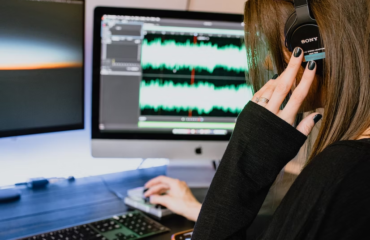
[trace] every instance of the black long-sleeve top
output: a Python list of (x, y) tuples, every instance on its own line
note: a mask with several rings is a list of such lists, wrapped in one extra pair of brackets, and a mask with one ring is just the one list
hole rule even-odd
[[(238, 118), (235, 130), (208, 192), (195, 227), (192, 240), (201, 240), (246, 239), (246, 231), (256, 216), (271, 186), (282, 169), (290, 160), (294, 158), (306, 140), (305, 136), (290, 125), (264, 108), (250, 101)], [(277, 209), (270, 224), (265, 232), (261, 234), (260, 239), (273, 240), (286, 240), (295, 239), (302, 240), (337, 239), (370, 239), (370, 161), (370, 141), (366, 140), (342, 141), (332, 144), (316, 157), (312, 161), (300, 174)]]

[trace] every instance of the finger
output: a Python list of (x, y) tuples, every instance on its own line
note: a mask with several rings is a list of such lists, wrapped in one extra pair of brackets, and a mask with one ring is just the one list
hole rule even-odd
[(166, 192), (170, 189), (168, 185), (166, 184), (160, 183), (162, 184), (158, 184), (153, 186), (146, 191), (144, 195), (146, 197), (148, 197), (155, 194), (162, 194)]
[(269, 82), (267, 82), (259, 91), (255, 93), (251, 101), (256, 102), (254, 103), (258, 103), (259, 97), (261, 97), (262, 94), (268, 86), (269, 84)]
[(262, 95), (267, 89), (272, 87), (276, 85), (276, 83), (275, 79), (277, 79), (279, 75), (277, 74), (275, 74), (272, 79), (267, 82), (257, 93), (256, 92), (252, 99), (253, 102), (258, 103), (258, 98), (262, 97)]
[(314, 61), (310, 61), (308, 64), (300, 83), (294, 91), (283, 111), (280, 112), (279, 117), (290, 123), (293, 123), (296, 115), (300, 108), (310, 89), (314, 79), (315, 79), (316, 68), (316, 64)]
[(301, 121), (297, 128), (297, 130), (301, 132), (302, 133), (307, 136), (310, 134), (316, 123), (322, 119), (322, 115), (318, 113), (315, 113), (311, 114), (307, 117)]
[(296, 78), (296, 76), (301, 66), (301, 64), (303, 60), (303, 50), (300, 48), (296, 48), (293, 53), (293, 55), (290, 60), (289, 64), (287, 68), (278, 79), (276, 88), (269, 102), (266, 107), (268, 110), (276, 114), (280, 111), (280, 107), (290, 90)]
[(275, 85), (271, 84), (270, 85), (270, 86), (265, 89), (265, 90), (258, 99), (257, 105), (258, 104), (264, 107), (267, 106), (268, 102), (269, 101), (270, 101), (272, 95), (275, 89)]
[(281, 80), (289, 83), (293, 83), (300, 68), (301, 67), (304, 56), (304, 53), (302, 49), (298, 47), (296, 48), (295, 48), (293, 52), (288, 65), (284, 72), (281, 75)]
[(169, 208), (170, 203), (171, 199), (172, 198), (166, 195), (154, 195), (150, 197), (150, 203), (154, 205), (159, 204), (157, 205), (161, 205), (167, 208)]
[(258, 96), (254, 95), (251, 101), (252, 101), (256, 103), (258, 102)]
[(145, 184), (145, 188), (149, 188), (155, 185), (164, 183), (165, 184), (170, 185), (168, 186), (174, 185), (175, 182), (179, 180), (175, 179), (174, 179), (164, 176), (160, 176), (158, 177), (157, 177), (151, 180)]

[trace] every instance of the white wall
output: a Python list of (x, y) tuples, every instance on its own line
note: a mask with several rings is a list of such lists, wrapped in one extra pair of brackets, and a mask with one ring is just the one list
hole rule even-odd
[[(96, 6), (116, 6), (170, 9), (185, 10), (188, 4), (187, 0), (86, 0), (86, 30), (85, 35), (86, 39), (85, 54), (86, 63), (85, 72), (85, 110), (85, 130), (33, 135), (14, 138), (10, 138), (0, 139), (0, 186), (2, 186), (26, 180), (33, 177), (60, 177), (72, 175), (79, 177), (122, 171), (136, 168), (140, 163), (141, 159), (95, 159), (91, 157), (90, 139), (91, 91), (92, 30), (93, 16), (93, 11)], [(192, 0), (189, 5), (191, 10), (198, 11), (208, 11), (242, 13), (242, 0)]]
[(219, 12), (228, 13), (242, 14), (244, 10), (244, 4), (247, 0), (190, 0), (189, 9), (193, 11)]

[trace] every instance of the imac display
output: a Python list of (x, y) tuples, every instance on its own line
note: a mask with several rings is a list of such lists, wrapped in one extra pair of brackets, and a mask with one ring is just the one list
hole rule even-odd
[(233, 15), (168, 11), (97, 8), (95, 14), (94, 56), (93, 129), (93, 138), (107, 139), (157, 140), (171, 141), (212, 141), (227, 142), (233, 131), (238, 115), (253, 96), (251, 87), (246, 84), (246, 74), (248, 67), (244, 42), (243, 17), (239, 15)]

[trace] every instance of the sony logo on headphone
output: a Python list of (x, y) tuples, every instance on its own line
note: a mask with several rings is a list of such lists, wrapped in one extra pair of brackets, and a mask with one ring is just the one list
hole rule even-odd
[(314, 37), (316, 38), (312, 38), (300, 41), (303, 43), (301, 44), (304, 44), (316, 41), (318, 40), (318, 37)]

